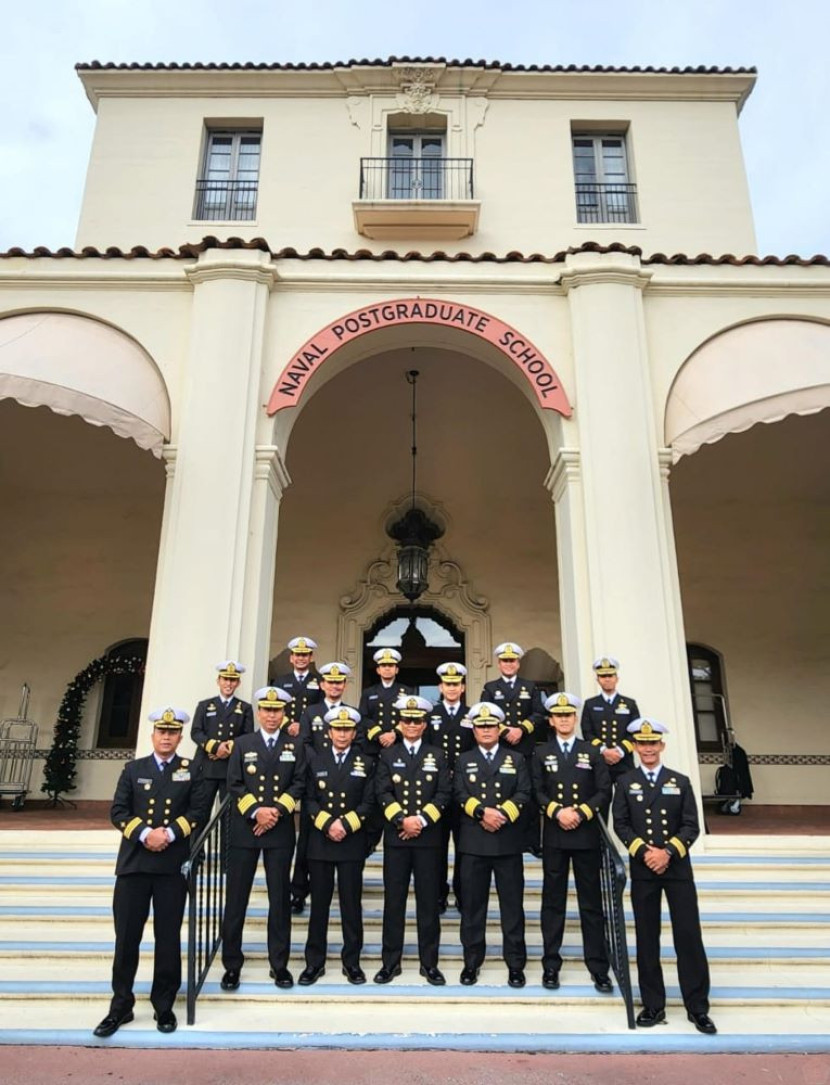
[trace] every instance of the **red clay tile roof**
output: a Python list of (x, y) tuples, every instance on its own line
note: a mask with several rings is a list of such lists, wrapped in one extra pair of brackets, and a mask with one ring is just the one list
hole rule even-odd
[(503, 63), (497, 60), (447, 59), (443, 57), (393, 57), (383, 59), (351, 59), (347, 61), (286, 63), (272, 62), (175, 62), (169, 63), (137, 62), (123, 63), (92, 61), (75, 64), (76, 70), (213, 71), (320, 71), (358, 67), (390, 67), (396, 64), (422, 65), (441, 64), (451, 68), (476, 68), (509, 72), (610, 73), (700, 75), (757, 74), (757, 67), (737, 67), (691, 66), (681, 67), (580, 65), (530, 65)]
[(248, 240), (236, 237), (221, 240), (207, 235), (201, 242), (184, 244), (175, 249), (167, 247), (152, 251), (143, 246), (135, 246), (127, 250), (112, 246), (102, 251), (89, 245), (79, 251), (66, 247), (53, 250), (40, 245), (30, 252), (16, 246), (0, 254), (0, 259), (18, 258), (99, 259), (193, 259), (208, 249), (251, 249), (269, 253), (276, 260), (363, 261), (505, 263), (562, 263), (568, 255), (582, 252), (609, 253), (616, 252), (639, 257), (644, 265), (810, 266), (830, 266), (830, 257), (818, 254), (808, 258), (792, 254), (783, 257), (750, 255), (739, 257), (732, 254), (713, 255), (704, 253), (693, 256), (680, 253), (669, 256), (660, 252), (644, 257), (641, 248), (619, 244), (601, 245), (592, 241), (549, 255), (538, 253), (524, 254), (514, 250), (501, 255), (490, 252), (475, 254), (465, 252), (450, 254), (438, 250), (428, 253), (413, 251), (402, 253), (390, 249), (377, 253), (364, 249), (350, 251), (340, 248), (327, 252), (321, 248), (314, 248), (302, 253), (291, 247), (273, 250), (265, 239), (259, 238)]

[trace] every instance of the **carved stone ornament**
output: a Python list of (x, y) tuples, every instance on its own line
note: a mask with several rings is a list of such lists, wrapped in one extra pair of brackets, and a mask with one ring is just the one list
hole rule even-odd
[[(486, 679), (491, 649), (489, 600), (476, 594), (467, 580), (461, 567), (436, 546), (431, 552), (429, 566), (429, 587), (419, 600), (420, 605), (432, 607), (444, 615), (465, 633), (468, 684), (471, 689), (479, 689)], [(401, 603), (402, 598), (395, 585), (396, 562), (391, 546), (371, 563), (353, 592), (341, 598), (336, 651), (337, 657), (349, 663), (356, 674), (361, 665), (363, 631), (374, 623), (379, 616)]]
[(403, 68), (397, 74), (401, 87), (401, 91), (398, 96), (398, 103), (403, 111), (414, 114), (424, 114), (432, 111), (438, 106), (438, 96), (435, 92), (435, 85), (438, 75), (438, 71), (431, 68)]

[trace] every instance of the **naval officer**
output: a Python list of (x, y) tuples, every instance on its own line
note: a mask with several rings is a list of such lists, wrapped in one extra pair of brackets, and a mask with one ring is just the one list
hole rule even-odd
[(695, 797), (688, 777), (661, 764), (666, 726), (648, 716), (633, 720), (627, 728), (641, 766), (618, 778), (613, 799), (614, 829), (630, 853), (631, 898), (635, 922), (639, 987), (643, 1008), (637, 1018), (637, 1025), (648, 1028), (664, 1022), (666, 996), (660, 957), (661, 904), (665, 892), (671, 920), (679, 983), (688, 1019), (705, 1035), (718, 1031), (709, 1015), (710, 972), (702, 938), (697, 896), (689, 852), (700, 831)]
[(113, 1035), (121, 1026), (134, 1020), (134, 981), (139, 960), (140, 942), (152, 904), (155, 945), (153, 979), (150, 996), (158, 1031), (171, 1034), (178, 1027), (173, 1007), (181, 982), (181, 928), (188, 887), (181, 868), (189, 857), (189, 839), (196, 825), (202, 823), (207, 815), (204, 785), (193, 770), (192, 763), (176, 754), (189, 714), (178, 708), (167, 707), (151, 713), (153, 753), (128, 763), (121, 773), (110, 812), (111, 820), (122, 836), (117, 859), (113, 906), (116, 939), (112, 973), (113, 994), (108, 1014), (93, 1031), (99, 1039)]

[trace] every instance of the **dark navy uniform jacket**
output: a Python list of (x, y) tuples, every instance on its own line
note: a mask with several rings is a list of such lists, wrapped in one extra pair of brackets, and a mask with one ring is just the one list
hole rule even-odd
[[(153, 754), (128, 763), (123, 770), (117, 785), (110, 813), (112, 824), (123, 834), (116, 863), (116, 875), (139, 873), (178, 873), (183, 863), (189, 858), (190, 837), (195, 827), (203, 825), (205, 816), (202, 785), (190, 760), (174, 755), (163, 774)], [(176, 838), (162, 852), (151, 852), (139, 841), (144, 829), (169, 828)]]
[[(342, 766), (338, 766), (333, 750), (310, 754), (308, 765), (307, 787), (304, 805), (313, 825), (308, 844), (308, 859), (335, 862), (365, 859), (367, 847), (365, 829), (366, 819), (374, 807), (374, 759), (368, 757), (352, 742)], [(339, 843), (326, 836), (328, 825), (340, 818), (348, 835)]]
[[(381, 750), (376, 769), (376, 798), (386, 823), (383, 847), (443, 847), (443, 839), (440, 824), (451, 798), (451, 777), (444, 752), (422, 740), (416, 755), (412, 758), (402, 743)], [(398, 835), (398, 827), (403, 817), (421, 814), (427, 822), (420, 835), (410, 840), (402, 840)]]
[(232, 743), (241, 735), (253, 732), (254, 728), (253, 710), (249, 703), (234, 697), (225, 706), (218, 695), (199, 702), (195, 708), (191, 730), (191, 737), (198, 747), (195, 757), (196, 770), (208, 779), (226, 779), (229, 759), (214, 761), (207, 757), (223, 742), (228, 741)]
[[(555, 739), (537, 748), (531, 763), (534, 794), (543, 815), (543, 849), (587, 850), (600, 848), (600, 834), (598, 819), (610, 803), (611, 783), (609, 770), (597, 747), (572, 736), (568, 758), (564, 757), (559, 741)], [(570, 831), (561, 827), (556, 817), (558, 809), (572, 806), (577, 809), (583, 819), (580, 825)]]
[[(499, 743), (492, 764), (488, 763), (478, 746), (460, 756), (456, 763), (453, 786), (455, 800), (461, 809), (458, 851), (474, 855), (493, 856), (521, 853), (524, 849), (524, 826), (519, 824), (521, 810), (531, 798), (531, 781), (526, 759), (519, 751), (505, 743)], [(480, 825), (484, 807), (496, 807), (504, 813), (508, 820), (496, 833), (490, 832)]]
[[(614, 829), (631, 854), (630, 870), (632, 879), (693, 879), (689, 852), (700, 831), (697, 808), (691, 784), (687, 777), (662, 765), (654, 786), (650, 785), (642, 770), (636, 769), (620, 777), (616, 782), (613, 804)], [(648, 846), (665, 848), (672, 857), (667, 870), (660, 876), (647, 867), (643, 859)]]
[[(306, 776), (306, 753), (299, 737), (292, 738), (282, 729), (276, 733), (274, 751), (267, 750), (265, 731), (245, 735), (236, 741), (228, 765), (227, 788), (231, 796), (230, 845), (263, 849), (278, 848), (293, 850), (295, 843), (294, 812), (304, 793)], [(260, 807), (278, 807), (282, 815), (275, 826), (261, 836), (254, 836), (255, 823), (252, 819)]]

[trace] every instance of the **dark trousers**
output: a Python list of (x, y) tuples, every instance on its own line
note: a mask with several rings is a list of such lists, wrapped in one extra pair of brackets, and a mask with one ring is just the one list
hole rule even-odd
[(383, 855), (384, 903), (382, 935), (382, 964), (386, 969), (399, 966), (403, 950), (406, 907), (410, 878), (414, 876), (419, 957), (421, 965), (428, 968), (437, 967), (440, 939), (439, 897), (441, 847), (398, 847), (385, 845)]
[(231, 846), (227, 879), (225, 913), (222, 928), (222, 960), (226, 970), (239, 970), (243, 967), (242, 937), (251, 889), (260, 854), (264, 863), (269, 904), (267, 927), (268, 954), (271, 968), (275, 971), (286, 967), (290, 952), (291, 920), (289, 879), (291, 859), (291, 851), (274, 848), (261, 849)]
[(660, 958), (661, 896), (665, 892), (670, 913), (680, 989), (686, 1009), (693, 1013), (708, 1013), (710, 984), (708, 963), (702, 939), (695, 881), (656, 878), (652, 879), (631, 879), (631, 897), (634, 914), (637, 946), (637, 964), (640, 994), (643, 1005), (651, 1009), (665, 1008), (666, 995)]
[(309, 865), (311, 892), (311, 903), (305, 954), (306, 965), (312, 969), (325, 965), (328, 948), (328, 926), (336, 871), (343, 940), (342, 961), (345, 966), (358, 968), (363, 945), (363, 929), (362, 898), (364, 859), (335, 862), (311, 859)]
[(187, 884), (181, 873), (165, 874), (137, 873), (117, 876), (114, 889), (113, 908), (116, 938), (112, 975), (111, 1015), (121, 1017), (134, 1006), (133, 986), (139, 960), (140, 943), (152, 902), (155, 949), (153, 980), (150, 997), (155, 1010), (160, 1013), (171, 1009), (181, 984), (181, 928), (187, 892)]
[(486, 925), (491, 879), (494, 874), (499, 903), (504, 959), (509, 969), (523, 969), (526, 963), (525, 920), (523, 904), (524, 886), (523, 855), (519, 854), (497, 856), (461, 855), (461, 882), (463, 890), (460, 931), (465, 967), (479, 969), (484, 961), (486, 952)]
[(312, 825), (310, 816), (301, 808), (299, 816), (299, 831), (297, 837), (294, 859), (293, 871), (290, 886), (290, 892), (292, 897), (304, 900), (308, 896), (310, 889), (309, 866), (307, 855), (308, 843)]
[(455, 858), (452, 882), (452, 890), (459, 907), (462, 895), (461, 888), (460, 867), (458, 853), (458, 841), (460, 814), (458, 807), (454, 806), (443, 815), (440, 826), (442, 835), (441, 867), (439, 875), (440, 901), (446, 903), (449, 895), (450, 887), (448, 878), (449, 862), (449, 844), (451, 837), (454, 843)]
[(605, 941), (600, 878), (600, 852), (595, 849), (561, 849), (545, 848), (543, 855), (543, 881), (541, 915), (541, 928), (543, 939), (543, 969), (559, 971), (562, 965), (561, 949), (565, 926), (569, 869), (573, 865), (582, 934), (584, 961), (590, 973), (607, 973), (609, 965)]

